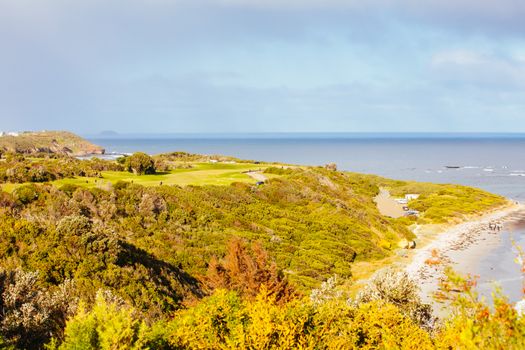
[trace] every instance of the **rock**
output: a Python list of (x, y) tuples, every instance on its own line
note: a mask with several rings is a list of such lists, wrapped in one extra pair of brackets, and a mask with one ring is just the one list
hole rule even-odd
[(410, 248), (409, 247), (409, 242), (405, 239), (404, 239), (398, 242), (398, 244), (399, 248), (406, 249)]
[(326, 170), (337, 171), (337, 165), (334, 163), (329, 163), (325, 165)]
[(409, 241), (405, 239), (402, 239), (402, 240), (398, 242), (398, 247), (404, 249), (415, 249), (416, 247), (416, 242), (413, 240)]

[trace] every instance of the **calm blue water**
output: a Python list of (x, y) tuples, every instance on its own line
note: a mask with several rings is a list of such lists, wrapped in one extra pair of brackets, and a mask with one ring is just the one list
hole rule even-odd
[[(93, 142), (104, 147), (110, 152), (127, 152), (142, 151), (152, 154), (174, 151), (183, 151), (205, 154), (224, 154), (244, 159), (313, 165), (323, 165), (329, 162), (335, 162), (341, 170), (382, 175), (389, 178), (470, 185), (503, 195), (512, 199), (525, 202), (525, 135), (348, 135), (342, 134), (332, 135), (314, 134), (310, 135), (246, 135), (242, 137), (207, 137), (121, 138), (116, 139), (90, 138)], [(494, 281), (502, 286), (504, 291), (513, 301), (521, 298), (522, 277), (519, 266), (514, 262), (517, 253), (513, 249), (514, 242), (525, 248), (525, 217), (518, 222), (506, 226), (498, 243), (469, 271), (480, 276), (481, 293), (489, 297)], [(456, 166), (461, 168), (451, 169), (445, 166)]]

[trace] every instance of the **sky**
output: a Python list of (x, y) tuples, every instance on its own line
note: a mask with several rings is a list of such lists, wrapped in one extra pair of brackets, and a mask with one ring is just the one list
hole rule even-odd
[(358, 132), (525, 132), (525, 1), (520, 0), (117, 0), (0, 0), (0, 130), (66, 130), (87, 134), (108, 130), (126, 133)]

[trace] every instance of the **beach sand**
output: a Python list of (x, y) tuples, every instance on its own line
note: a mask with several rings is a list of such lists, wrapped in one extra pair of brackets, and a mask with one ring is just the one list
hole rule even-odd
[(523, 214), (525, 210), (525, 204), (514, 204), (499, 210), (494, 211), (448, 228), (429, 225), (417, 228), (415, 232), (418, 237), (419, 248), (410, 253), (409, 262), (404, 269), (416, 282), (421, 287), (421, 296), (424, 302), (431, 303), (434, 307), (436, 313), (441, 314), (439, 305), (433, 300), (433, 294), (439, 289), (439, 282), (444, 276), (444, 271), (447, 266), (452, 266), (455, 270), (465, 272), (467, 266), (472, 266), (499, 243), (499, 231), (493, 231), (489, 229), (489, 222), (500, 221), (505, 227), (505, 222), (511, 220), (517, 215)]

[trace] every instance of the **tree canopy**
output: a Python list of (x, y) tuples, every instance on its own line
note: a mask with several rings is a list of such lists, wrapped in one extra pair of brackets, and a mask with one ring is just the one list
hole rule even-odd
[(152, 157), (142, 152), (137, 152), (130, 156), (126, 160), (126, 167), (129, 172), (132, 172), (137, 175), (152, 174), (156, 172), (155, 166), (155, 162)]

